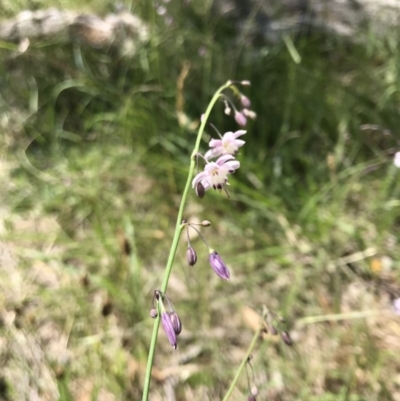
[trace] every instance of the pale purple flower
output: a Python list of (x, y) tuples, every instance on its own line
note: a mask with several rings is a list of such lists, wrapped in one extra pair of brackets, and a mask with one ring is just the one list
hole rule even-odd
[(395, 167), (400, 168), (400, 152), (396, 152), (394, 156), (394, 160), (393, 160)]
[(245, 141), (236, 138), (245, 134), (247, 132), (244, 130), (239, 130), (235, 132), (228, 132), (223, 135), (221, 139), (211, 139), (209, 143), (210, 150), (206, 152), (204, 156), (206, 160), (223, 155), (229, 154), (233, 155), (237, 152), (239, 148), (245, 144)]
[(161, 321), (162, 325), (170, 343), (175, 350), (177, 347), (177, 338), (175, 330), (170, 314), (166, 311), (165, 310), (161, 312)]
[(234, 115), (235, 120), (238, 124), (239, 125), (245, 127), (247, 123), (247, 119), (243, 113), (236, 111), (235, 112), (235, 117)]
[(178, 336), (181, 333), (182, 329), (182, 324), (180, 319), (176, 312), (172, 311), (174, 312), (169, 312), (169, 314), (175, 334)]
[(211, 188), (221, 190), (223, 186), (228, 184), (228, 174), (235, 172), (240, 166), (240, 162), (234, 159), (233, 155), (223, 155), (214, 162), (207, 162), (203, 172), (201, 172), (195, 176), (192, 182), (192, 187), (195, 188), (200, 182), (206, 191)]
[(189, 266), (193, 266), (196, 264), (197, 260), (197, 256), (196, 252), (192, 246), (188, 247), (186, 255)]
[(249, 109), (251, 107), (251, 103), (250, 99), (246, 96), (242, 94), (240, 97), (240, 99), (241, 103), (244, 108)]
[(216, 251), (212, 251), (209, 255), (209, 261), (212, 268), (217, 275), (221, 278), (225, 280), (229, 281), (230, 277), (230, 273), (227, 267), (220, 256)]

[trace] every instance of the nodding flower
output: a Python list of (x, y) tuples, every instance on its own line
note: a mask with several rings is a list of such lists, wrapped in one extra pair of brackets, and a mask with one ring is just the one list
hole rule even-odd
[(201, 183), (205, 191), (209, 190), (210, 188), (217, 189), (221, 190), (225, 185), (228, 185), (228, 175), (236, 171), (240, 166), (240, 162), (236, 160), (233, 156), (228, 154), (220, 157), (214, 162), (209, 162), (205, 165), (204, 170), (195, 176), (192, 182), (192, 187), (197, 188), (199, 183)]
[(204, 158), (207, 160), (224, 155), (228, 154), (233, 155), (237, 152), (239, 148), (245, 144), (245, 141), (238, 139), (237, 138), (247, 133), (245, 130), (239, 130), (235, 132), (227, 132), (219, 139), (211, 139), (209, 143), (210, 150), (205, 153)]
[(161, 312), (161, 322), (168, 339), (173, 348), (176, 349), (177, 347), (177, 337), (172, 320), (170, 314), (166, 311), (165, 310)]
[(210, 250), (209, 259), (210, 264), (215, 273), (221, 278), (225, 280), (229, 281), (230, 277), (230, 273), (227, 267), (223, 261), (221, 257), (216, 251), (212, 250)]

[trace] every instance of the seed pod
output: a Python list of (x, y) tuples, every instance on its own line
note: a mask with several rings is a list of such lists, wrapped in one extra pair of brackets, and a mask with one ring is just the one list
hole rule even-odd
[(179, 317), (176, 312), (169, 312), (169, 314), (174, 330), (176, 335), (178, 335), (180, 334), (182, 330), (182, 326), (181, 321)]
[(151, 308), (150, 311), (150, 317), (154, 319), (157, 318), (158, 314), (156, 309), (155, 308)]
[(197, 261), (197, 255), (193, 247), (188, 247), (186, 254), (187, 261), (189, 265), (190, 266), (194, 266)]
[(205, 192), (206, 192), (204, 187), (202, 183), (200, 182), (196, 185), (195, 192), (196, 190), (196, 195), (201, 199), (205, 196)]
[(293, 344), (292, 340), (288, 332), (286, 331), (282, 331), (281, 334), (282, 339), (286, 345), (290, 346), (294, 345)]

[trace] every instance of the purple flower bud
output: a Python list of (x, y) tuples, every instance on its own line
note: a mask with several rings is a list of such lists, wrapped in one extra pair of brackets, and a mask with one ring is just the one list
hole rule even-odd
[(178, 335), (180, 334), (182, 330), (182, 326), (181, 321), (179, 317), (176, 312), (169, 312), (169, 314), (174, 330), (175, 334)]
[(199, 183), (197, 184), (195, 189), (196, 193), (196, 194), (200, 199), (204, 197), (205, 196), (205, 192), (206, 192), (204, 187), (202, 183), (201, 182), (197, 182)]
[(190, 266), (194, 266), (197, 261), (197, 255), (193, 247), (188, 247), (186, 254), (187, 261)]
[(247, 401), (256, 401), (256, 397), (252, 395), (249, 395), (247, 399)]
[(227, 267), (220, 256), (216, 251), (212, 251), (209, 256), (209, 261), (212, 268), (217, 275), (221, 278), (225, 280), (229, 281), (230, 277), (230, 273)]
[(250, 99), (246, 96), (242, 94), (240, 97), (240, 99), (242, 106), (246, 109), (250, 108), (251, 107), (251, 103)]
[(272, 335), (277, 335), (278, 333), (278, 331), (274, 325), (270, 324), (269, 323), (268, 328), (269, 330)]
[(158, 314), (156, 309), (155, 308), (151, 308), (150, 313), (150, 317), (154, 319), (157, 318)]
[(243, 113), (236, 111), (235, 114), (235, 120), (240, 126), (244, 127), (247, 123), (247, 119)]
[(175, 350), (177, 347), (177, 339), (174, 327), (169, 313), (165, 311), (161, 312), (161, 321), (162, 325), (170, 343), (173, 347)]
[(292, 340), (288, 332), (286, 331), (282, 331), (281, 334), (282, 339), (286, 345), (290, 346), (294, 345), (293, 344)]

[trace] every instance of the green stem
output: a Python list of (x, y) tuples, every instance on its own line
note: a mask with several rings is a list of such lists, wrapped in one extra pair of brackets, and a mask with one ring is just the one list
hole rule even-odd
[(225, 396), (222, 401), (227, 401), (236, 385), (239, 378), (254, 348), (261, 333), (263, 329), (263, 324), (260, 324), (259, 328), (258, 329), (254, 335), (251, 343), (248, 348), (244, 357), (241, 363), (231, 384)]
[[(171, 271), (182, 230), (184, 227), (182, 224), (183, 214), (187, 198), (190, 188), (196, 163), (196, 156), (199, 150), (201, 140), (206, 123), (212, 110), (222, 91), (229, 87), (232, 81), (228, 81), (225, 85), (221, 86), (216, 92), (210, 102), (202, 119), (201, 125), (200, 125), (194, 149), (191, 156), (189, 171), (185, 187), (183, 193), (178, 213), (174, 235), (162, 283), (161, 290), (162, 294), (166, 292)], [(142, 401), (147, 401), (148, 399), (151, 378), (151, 374), (156, 346), (159, 326), (160, 324), (160, 315), (155, 320), (151, 340), (147, 364), (146, 374), (144, 384)]]

